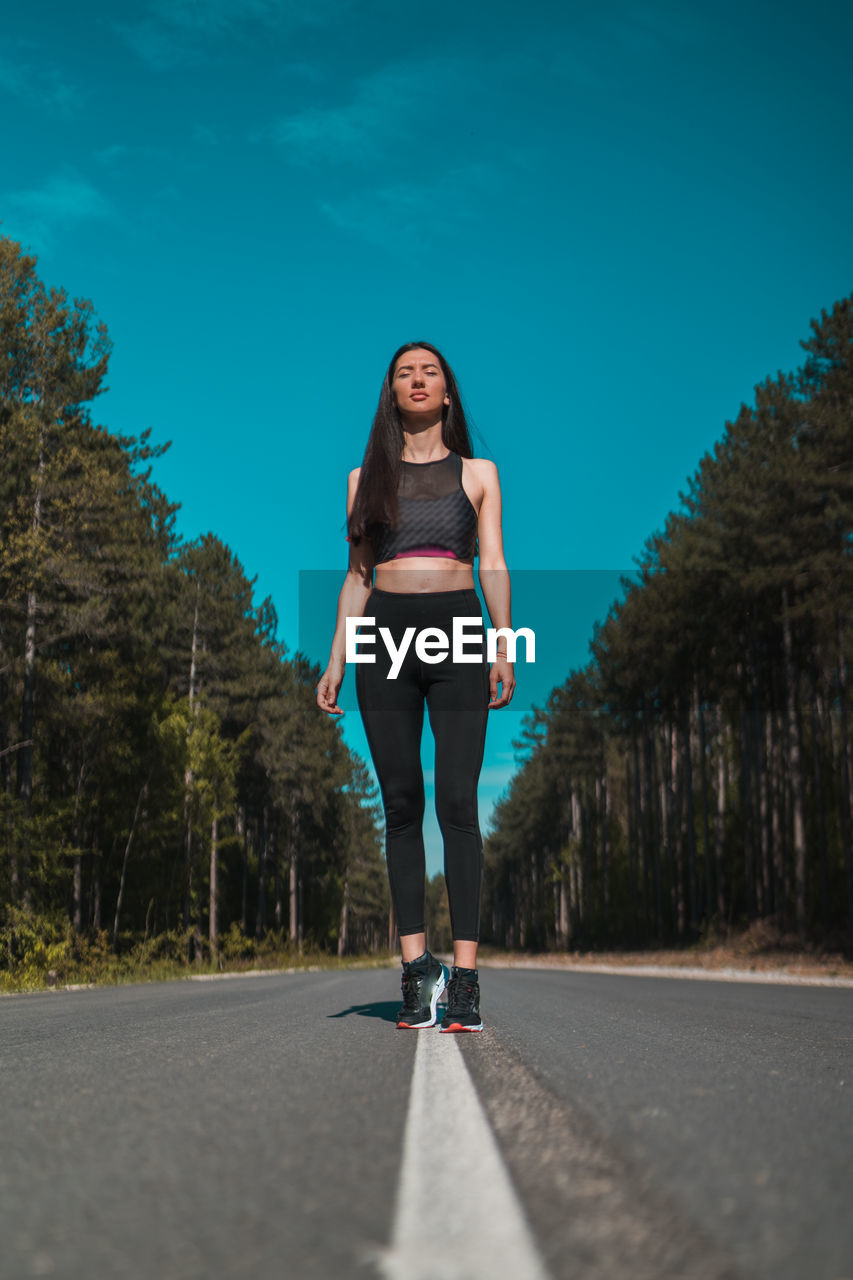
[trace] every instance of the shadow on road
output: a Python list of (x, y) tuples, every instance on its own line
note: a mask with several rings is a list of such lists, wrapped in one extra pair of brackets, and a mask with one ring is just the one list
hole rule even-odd
[(377, 1018), (390, 1022), (396, 1022), (396, 1015), (399, 1008), (399, 1001), (395, 1002), (374, 1002), (351, 1006), (336, 1014), (326, 1015), (330, 1018), (341, 1018), (352, 1015)]

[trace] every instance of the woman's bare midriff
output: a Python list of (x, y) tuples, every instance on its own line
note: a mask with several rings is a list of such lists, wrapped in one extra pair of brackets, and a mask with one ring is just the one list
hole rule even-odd
[(398, 560), (386, 561), (375, 568), (375, 587), (383, 591), (403, 593), (428, 593), (441, 591), (474, 589), (473, 563), (449, 560), (445, 557), (423, 556), (408, 556)]

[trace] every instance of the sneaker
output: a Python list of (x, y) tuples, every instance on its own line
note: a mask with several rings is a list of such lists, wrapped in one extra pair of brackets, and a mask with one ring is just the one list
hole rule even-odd
[(477, 969), (458, 968), (454, 965), (451, 978), (447, 986), (447, 1009), (440, 1025), (441, 1032), (478, 1032), (484, 1030), (479, 1007), (480, 994)]
[(402, 988), (403, 1004), (397, 1015), (397, 1028), (419, 1029), (433, 1027), (436, 1022), (436, 1008), (438, 1001), (446, 986), (446, 971), (444, 965), (427, 951), (422, 956), (411, 962), (403, 962)]

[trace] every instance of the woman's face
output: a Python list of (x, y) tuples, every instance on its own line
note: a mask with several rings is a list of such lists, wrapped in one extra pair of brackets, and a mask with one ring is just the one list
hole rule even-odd
[(394, 402), (401, 413), (410, 414), (440, 416), (442, 407), (449, 402), (446, 383), (440, 362), (434, 353), (426, 349), (417, 348), (403, 353), (395, 363), (391, 381), (391, 389)]

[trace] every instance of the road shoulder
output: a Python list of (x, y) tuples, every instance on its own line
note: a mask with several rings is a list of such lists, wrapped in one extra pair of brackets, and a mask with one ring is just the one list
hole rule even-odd
[(462, 1045), (467, 1065), (537, 1239), (544, 1243), (545, 1262), (554, 1280), (612, 1280), (613, 1276), (629, 1275), (636, 1280), (736, 1280), (738, 1274), (731, 1262), (650, 1185), (646, 1172), (633, 1167), (596, 1133), (589, 1119), (556, 1095), (494, 1031)]

